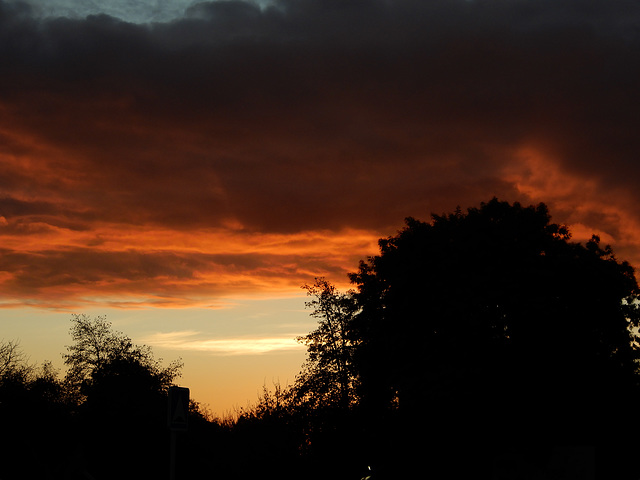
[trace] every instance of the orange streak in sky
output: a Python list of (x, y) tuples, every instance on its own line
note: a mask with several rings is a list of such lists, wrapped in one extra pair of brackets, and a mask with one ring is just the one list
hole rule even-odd
[(560, 217), (569, 226), (574, 241), (584, 242), (590, 239), (593, 234), (597, 234), (603, 243), (613, 245), (618, 258), (628, 261), (637, 268), (640, 267), (640, 254), (638, 242), (640, 235), (640, 224), (636, 212), (632, 212), (622, 206), (634, 205), (631, 193), (620, 189), (614, 190), (603, 188), (599, 183), (599, 179), (582, 175), (563, 169), (560, 162), (542, 148), (527, 146), (516, 152), (516, 160), (507, 166), (503, 173), (505, 179), (515, 185), (518, 190), (533, 200), (546, 203), (551, 207), (552, 221), (558, 222)]
[[(17, 236), (5, 233), (0, 229), (0, 243), (17, 258), (13, 271), (10, 255), (0, 280), (0, 286), (11, 304), (20, 303), (19, 298), (49, 306), (104, 303), (125, 308), (146, 306), (212, 306), (221, 301), (220, 297), (259, 294), (276, 295), (299, 290), (300, 285), (311, 282), (315, 276), (326, 276), (343, 288), (347, 283), (346, 273), (355, 270), (359, 259), (375, 252), (378, 235), (374, 232), (347, 230), (339, 232), (323, 231), (286, 234), (264, 234), (218, 229), (185, 232), (140, 226), (124, 232), (117, 230), (123, 226), (96, 224), (89, 232), (50, 227), (37, 234)], [(20, 276), (29, 276), (29, 270), (37, 268), (41, 261), (44, 274), (61, 275), (49, 286), (45, 280), (30, 288), (27, 280), (18, 282)], [(17, 265), (18, 261), (28, 261), (32, 265)], [(68, 278), (63, 278), (65, 272), (53, 269), (66, 269)], [(120, 258), (127, 264), (117, 265)]]

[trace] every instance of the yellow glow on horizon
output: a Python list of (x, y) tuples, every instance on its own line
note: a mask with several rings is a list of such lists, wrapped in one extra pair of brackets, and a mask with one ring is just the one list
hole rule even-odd
[(142, 338), (143, 342), (153, 347), (158, 347), (173, 350), (181, 350), (214, 353), (220, 355), (257, 355), (279, 351), (304, 350), (304, 346), (297, 342), (294, 333), (287, 337), (243, 338), (231, 338), (221, 339), (201, 338), (201, 332), (188, 330), (186, 331), (161, 332)]

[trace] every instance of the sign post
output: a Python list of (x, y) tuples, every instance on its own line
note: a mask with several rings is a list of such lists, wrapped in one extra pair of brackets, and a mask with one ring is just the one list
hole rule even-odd
[(175, 480), (176, 448), (176, 436), (178, 431), (187, 431), (188, 425), (189, 389), (181, 387), (169, 387), (168, 396), (168, 426), (171, 430), (170, 451), (170, 480)]

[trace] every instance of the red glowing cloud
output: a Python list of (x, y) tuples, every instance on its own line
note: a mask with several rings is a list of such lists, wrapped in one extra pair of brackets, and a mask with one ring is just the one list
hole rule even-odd
[(640, 9), (614, 0), (588, 11), (567, 0), (543, 6), (536, 2), (364, 2), (342, 7), (324, 2), (282, 0), (273, 8), (261, 10), (248, 4), (204, 3), (181, 20), (166, 24), (132, 25), (103, 16), (80, 20), (39, 19), (0, 0), (1, 61), (0, 107), (0, 306), (33, 305), (55, 308), (100, 304), (123, 306), (216, 306), (229, 296), (290, 291), (322, 274), (343, 284), (360, 259), (376, 252), (376, 238), (394, 234), (406, 216), (422, 218), (497, 197), (511, 201), (548, 203), (555, 221), (572, 225), (577, 241), (598, 232), (620, 255), (640, 266), (640, 220), (637, 183), (640, 121), (636, 111), (639, 50), (634, 28)]

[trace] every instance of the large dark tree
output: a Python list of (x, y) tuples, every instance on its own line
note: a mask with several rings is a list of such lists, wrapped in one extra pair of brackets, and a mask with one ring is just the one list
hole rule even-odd
[(396, 235), (379, 241), (380, 254), (363, 262), (351, 278), (358, 288), (357, 299), (362, 310), (355, 321), (361, 341), (357, 356), (363, 406), (380, 417), (391, 415), (409, 430), (395, 432), (402, 436), (418, 430), (422, 437), (440, 443), (483, 445), (492, 438), (506, 443), (536, 440), (552, 443), (595, 443), (609, 441), (629, 425), (627, 417), (638, 396), (638, 355), (636, 330), (639, 322), (638, 287), (631, 265), (617, 260), (608, 246), (603, 247), (596, 236), (584, 245), (571, 241), (567, 227), (552, 223), (545, 204), (526, 207), (494, 199), (478, 208), (432, 217), (431, 223), (408, 218), (404, 229)]

